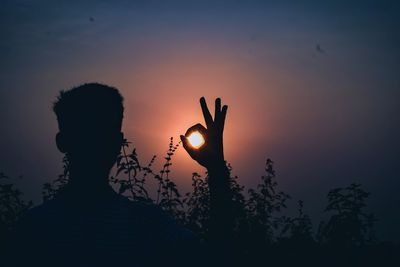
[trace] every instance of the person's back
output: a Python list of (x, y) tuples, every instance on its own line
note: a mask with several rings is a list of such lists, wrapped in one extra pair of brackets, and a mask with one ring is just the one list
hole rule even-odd
[(196, 250), (198, 241), (191, 232), (181, 227), (158, 207), (152, 204), (131, 201), (115, 193), (108, 183), (108, 175), (117, 158), (124, 138), (121, 130), (123, 114), (122, 98), (118, 91), (114, 88), (99, 84), (86, 84), (61, 93), (53, 108), (57, 116), (59, 131), (56, 138), (57, 146), (61, 152), (66, 154), (69, 164), (69, 182), (55, 198), (27, 212), (17, 225), (12, 240), (11, 265), (24, 266), (28, 264), (36, 266), (106, 266), (113, 265), (136, 266), (159, 266), (163, 263), (170, 265), (180, 265), (191, 252)]
[(164, 262), (167, 257), (170, 264), (178, 265), (188, 253), (187, 249), (195, 249), (199, 242), (192, 233), (182, 228), (171, 218), (155, 205), (139, 202), (133, 202), (122, 196), (110, 191), (109, 195), (93, 202), (79, 203), (73, 199), (75, 195), (69, 194), (68, 188), (54, 199), (40, 206), (29, 211), (17, 226), (18, 235), (15, 239), (20, 241), (18, 245), (18, 251), (25, 257), (16, 259), (19, 264), (36, 262), (46, 266), (55, 265), (60, 266), (107, 266), (111, 264), (131, 264), (128, 266), (156, 266)]

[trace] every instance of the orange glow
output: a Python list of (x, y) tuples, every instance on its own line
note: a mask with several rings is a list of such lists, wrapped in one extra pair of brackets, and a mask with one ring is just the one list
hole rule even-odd
[(190, 143), (192, 147), (196, 148), (200, 148), (205, 142), (205, 141), (202, 135), (197, 131), (191, 133), (188, 138), (189, 142)]

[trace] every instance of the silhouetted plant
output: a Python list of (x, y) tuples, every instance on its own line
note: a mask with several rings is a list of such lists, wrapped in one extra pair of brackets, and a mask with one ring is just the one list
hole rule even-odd
[[(153, 165), (157, 156), (153, 156), (149, 163), (144, 167), (140, 165), (135, 148), (131, 153), (127, 153), (130, 142), (124, 140), (120, 154), (117, 158), (117, 165), (116, 174), (110, 177), (110, 183), (118, 186), (118, 192), (123, 195), (134, 201), (143, 201), (152, 202), (156, 204), (176, 218), (183, 222), (185, 215), (183, 209), (182, 197), (177, 186), (172, 180), (170, 176), (170, 167), (172, 164), (172, 157), (179, 146), (181, 142), (174, 144), (172, 136), (171, 136), (168, 150), (167, 151), (162, 169), (158, 172), (153, 171)], [(149, 176), (153, 178), (157, 181), (157, 190), (155, 200), (151, 198), (146, 188), (146, 180)], [(121, 177), (121, 174), (123, 174), (128, 177)]]
[(181, 194), (180, 194), (176, 185), (170, 178), (170, 171), (171, 173), (170, 167), (172, 164), (172, 158), (175, 152), (179, 146), (181, 141), (174, 145), (172, 136), (170, 139), (169, 148), (165, 157), (165, 162), (161, 171), (159, 175), (155, 175), (154, 178), (156, 178), (158, 182), (158, 186), (156, 204), (160, 205), (163, 209), (169, 212), (177, 217), (179, 217), (182, 206)]
[(197, 233), (203, 236), (205, 235), (208, 229), (208, 225), (210, 208), (210, 194), (208, 184), (208, 179), (207, 175), (204, 179), (198, 173), (194, 172), (192, 175), (192, 192), (186, 193), (183, 202), (187, 207), (185, 219), (185, 223), (188, 228)]
[(282, 230), (281, 235), (281, 239), (285, 239), (298, 244), (303, 243), (310, 243), (314, 242), (312, 230), (312, 223), (310, 218), (304, 211), (304, 204), (302, 200), (298, 200), (298, 213), (296, 217), (290, 218), (292, 217), (287, 217)]
[[(124, 140), (120, 154), (117, 158), (116, 171), (115, 175), (110, 177), (110, 183), (117, 186), (117, 192), (127, 197), (133, 201), (147, 201), (158, 205), (190, 229), (204, 237), (208, 230), (209, 210), (209, 204), (210, 200), (207, 175), (203, 178), (197, 173), (192, 173), (192, 184), (193, 190), (182, 196), (177, 186), (170, 177), (172, 158), (181, 143), (174, 144), (171, 138), (163, 166), (159, 172), (152, 171), (157, 156), (153, 156), (149, 163), (144, 167), (140, 165), (135, 148), (128, 154), (130, 141)], [(234, 230), (239, 240), (249, 239), (259, 241), (255, 243), (269, 245), (280, 240), (313, 240), (311, 219), (303, 212), (303, 202), (299, 200), (299, 208), (297, 217), (282, 216), (282, 211), (287, 208), (286, 203), (291, 197), (283, 191), (279, 191), (272, 159), (267, 159), (265, 169), (266, 174), (261, 177), (261, 183), (257, 185), (256, 189), (249, 189), (247, 198), (244, 193), (244, 187), (239, 184), (236, 176), (230, 178), (230, 185), (234, 207)], [(327, 223), (321, 222), (317, 236), (320, 243), (348, 243), (360, 245), (374, 241), (373, 226), (376, 219), (373, 215), (364, 212), (365, 200), (370, 194), (362, 190), (360, 184), (353, 184), (346, 188), (339, 188), (331, 190), (328, 194), (328, 205), (325, 211), (334, 213)], [(10, 184), (6, 184), (1, 186), (2, 206), (3, 211), (0, 223), (10, 225), (19, 217), (17, 215), (33, 205), (18, 198), (21, 193)], [(42, 194), (44, 202), (53, 199), (68, 182), (68, 159), (63, 157), (63, 172), (54, 181), (44, 184)], [(149, 176), (157, 180), (158, 186), (155, 199), (151, 198), (146, 188), (146, 182)], [(228, 168), (231, 173), (233, 169), (228, 163)], [(2, 179), (7, 178), (3, 174)], [(9, 202), (14, 204), (5, 204)]]
[(233, 214), (234, 222), (233, 226), (234, 238), (239, 242), (243, 239), (244, 235), (247, 235), (249, 231), (249, 227), (248, 222), (249, 215), (252, 216), (249, 212), (248, 207), (248, 200), (245, 195), (245, 187), (239, 184), (238, 180), (238, 176), (232, 176), (232, 170), (233, 170), (232, 166), (228, 162), (227, 166), (230, 174), (230, 188), (232, 197), (233, 207)]
[[(272, 159), (267, 159), (265, 167), (265, 174), (261, 176), (261, 182), (255, 189), (247, 189), (247, 195), (244, 186), (240, 185), (237, 176), (232, 176), (232, 166), (227, 164), (230, 174), (230, 187), (233, 204), (234, 228), (233, 246), (246, 259), (252, 258), (257, 261), (263, 257), (265, 249), (276, 252), (275, 258), (279, 264), (281, 258), (289, 249), (296, 250), (292, 255), (297, 260), (307, 262), (310, 255), (309, 249), (315, 250), (317, 245), (330, 245), (347, 247), (352, 246), (361, 246), (374, 243), (374, 236), (373, 227), (376, 220), (374, 216), (364, 211), (369, 193), (365, 192), (359, 184), (352, 184), (345, 188), (338, 188), (331, 190), (328, 194), (328, 204), (325, 211), (333, 214), (329, 220), (321, 223), (317, 235), (317, 244), (313, 238), (311, 218), (304, 212), (304, 205), (302, 201), (298, 201), (298, 214), (293, 217), (284, 216), (283, 212), (287, 207), (290, 196), (279, 189)], [(109, 177), (110, 183), (118, 193), (127, 197), (132, 201), (144, 201), (158, 205), (181, 223), (204, 239), (207, 239), (210, 215), (210, 195), (207, 172), (203, 177), (197, 173), (192, 173), (192, 191), (182, 195), (171, 176), (172, 159), (181, 142), (174, 144), (172, 137), (161, 170), (154, 172), (154, 167), (157, 157), (153, 156), (147, 165), (141, 166), (135, 149), (129, 150), (130, 142), (124, 140), (120, 153), (117, 158), (115, 174)], [(15, 188), (12, 183), (3, 183), (9, 178), (0, 173), (0, 230), (9, 229), (23, 213), (32, 206), (32, 202), (26, 202), (22, 200), (20, 191)], [(43, 201), (52, 200), (68, 182), (69, 172), (68, 160), (64, 156), (63, 163), (63, 172), (54, 181), (44, 184), (42, 193)], [(149, 184), (156, 181), (156, 192), (148, 192)], [(323, 257), (329, 257), (330, 253), (321, 250)]]
[[(110, 183), (118, 186), (118, 193), (127, 197), (131, 200), (151, 201), (148, 194), (147, 190), (145, 188), (145, 177), (139, 177), (139, 174), (142, 170), (137, 156), (136, 149), (133, 149), (129, 155), (126, 151), (129, 147), (130, 142), (124, 139), (121, 149), (120, 153), (117, 157), (116, 164), (116, 172), (114, 176), (110, 176), (109, 179)], [(128, 176), (124, 178), (120, 177), (120, 174), (125, 174)], [(152, 163), (154, 160), (152, 158)]]
[(274, 240), (274, 236), (281, 226), (284, 219), (286, 218), (279, 213), (287, 207), (286, 203), (290, 196), (282, 191), (278, 191), (278, 184), (275, 179), (276, 175), (273, 166), (273, 162), (271, 159), (267, 159), (265, 169), (266, 174), (261, 177), (262, 182), (257, 185), (257, 189), (248, 189), (249, 198), (247, 202), (247, 207), (249, 215), (248, 220), (251, 234), (256, 235), (253, 239), (259, 239), (259, 242), (267, 244), (271, 244)]
[(64, 187), (68, 182), (69, 176), (69, 164), (68, 159), (65, 155), (62, 160), (63, 164), (63, 170), (62, 174), (59, 175), (58, 178), (53, 181), (49, 182), (43, 184), (42, 189), (42, 194), (43, 202), (45, 202), (54, 198)]
[(354, 183), (345, 188), (337, 188), (329, 191), (328, 196), (328, 205), (324, 211), (334, 213), (327, 222), (321, 222), (318, 233), (318, 239), (321, 243), (333, 245), (348, 246), (356, 245), (357, 246), (368, 244), (374, 241), (374, 235), (373, 226), (376, 221), (375, 216), (371, 213), (366, 213), (364, 210), (366, 206), (366, 200), (370, 194), (362, 189), (360, 184)]
[(22, 198), (23, 196), (22, 192), (15, 187), (13, 183), (8, 182), (10, 178), (6, 175), (4, 173), (0, 173), (0, 235), (2, 235), (12, 227), (15, 223), (23, 214), (26, 211), (33, 206), (33, 201), (26, 201)]

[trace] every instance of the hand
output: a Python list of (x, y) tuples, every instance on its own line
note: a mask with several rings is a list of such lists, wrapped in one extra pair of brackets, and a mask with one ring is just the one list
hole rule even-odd
[[(215, 101), (215, 108), (214, 121), (208, 108), (204, 97), (200, 98), (200, 103), (207, 128), (200, 124), (200, 123), (193, 126), (188, 129), (185, 134), (180, 136), (184, 147), (191, 157), (201, 165), (209, 169), (211, 168), (225, 165), (223, 149), (223, 133), (225, 120), (228, 106), (224, 105), (221, 110), (221, 99), (218, 97)], [(203, 136), (205, 143), (201, 147), (197, 148), (191, 146), (187, 137), (193, 132), (198, 131)]]

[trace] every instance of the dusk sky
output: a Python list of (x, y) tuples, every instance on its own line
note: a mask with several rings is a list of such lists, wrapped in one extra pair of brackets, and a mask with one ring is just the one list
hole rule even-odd
[[(18, 187), (39, 204), (42, 184), (55, 178), (61, 171), (62, 154), (55, 147), (56, 119), (51, 109), (59, 91), (87, 82), (99, 82), (117, 87), (124, 97), (125, 113), (123, 131), (137, 149), (141, 161), (146, 164), (155, 153), (161, 159), (165, 153), (171, 136), (177, 141), (187, 128), (199, 122), (204, 123), (198, 100), (204, 95), (212, 109), (215, 97), (221, 97), (223, 104), (229, 105), (225, 135), (225, 153), (241, 183), (250, 188), (260, 181), (266, 158), (274, 160), (280, 187), (293, 197), (289, 207), (295, 208), (297, 199), (304, 199), (305, 209), (315, 221), (321, 220), (328, 190), (358, 181), (370, 192), (369, 209), (377, 215), (379, 236), (386, 240), (400, 240), (399, 182), (400, 120), (400, 5), (394, 1), (296, 1), (174, 1), (5, 1), (0, 3), (0, 151), (0, 171), (12, 177), (24, 176)], [(173, 178), (186, 191), (190, 189), (192, 171), (205, 172), (180, 148), (173, 162)]]

